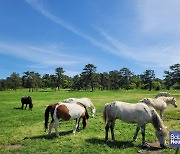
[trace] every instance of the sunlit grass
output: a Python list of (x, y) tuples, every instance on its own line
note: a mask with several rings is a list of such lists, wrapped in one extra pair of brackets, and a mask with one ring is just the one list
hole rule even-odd
[[(119, 120), (116, 121), (115, 132), (116, 141), (107, 143), (104, 142), (105, 133), (104, 128), (104, 124), (102, 118), (102, 111), (105, 103), (108, 103), (114, 101), (124, 101), (132, 103), (137, 103), (141, 99), (145, 97), (154, 97), (157, 92), (155, 91), (150, 92), (150, 91), (133, 90), (129, 91), (93, 91), (95, 92), (83, 91), (79, 92), (75, 91), (61, 90), (62, 91), (42, 90), (37, 92), (29, 93), (27, 89), (12, 91), (6, 91), (0, 92), (0, 153), (62, 153), (60, 152), (67, 153), (71, 152), (76, 153), (137, 153), (141, 145), (141, 132), (138, 136), (137, 142), (131, 143), (135, 130), (136, 126), (131, 124), (124, 123)], [(70, 97), (90, 97), (96, 108), (96, 113), (95, 118), (90, 118), (86, 129), (82, 131), (82, 124), (80, 124), (80, 131), (76, 133), (76, 136), (72, 135), (72, 130), (76, 121), (67, 121), (69, 122), (60, 121), (59, 126), (59, 130), (60, 138), (55, 138), (54, 130), (51, 138), (48, 137), (47, 132), (44, 132), (44, 113), (46, 106), (63, 100)], [(164, 122), (168, 127), (169, 130), (180, 130), (180, 120), (177, 119), (180, 117), (180, 100), (180, 91), (171, 92), (176, 97), (179, 107), (175, 109), (169, 105), (164, 114)], [(34, 105), (33, 111), (28, 110), (28, 108), (25, 110), (17, 109), (21, 107), (20, 98), (25, 95), (29, 95), (32, 97)], [(148, 124), (146, 131), (146, 141), (151, 142), (155, 141), (154, 129), (151, 124)], [(174, 152), (174, 149), (167, 148), (162, 152), (169, 153)], [(109, 133), (109, 138), (111, 137)]]

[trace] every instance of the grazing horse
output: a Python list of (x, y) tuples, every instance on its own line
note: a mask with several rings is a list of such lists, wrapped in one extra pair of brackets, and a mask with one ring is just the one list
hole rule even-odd
[(170, 97), (170, 94), (167, 92), (160, 92), (154, 97), (156, 98), (164, 96), (165, 97)]
[(25, 104), (26, 104), (25, 109), (27, 108), (27, 105), (29, 105), (29, 109), (32, 111), (33, 106), (32, 99), (30, 96), (23, 96), (21, 99), (22, 106), (21, 109), (23, 109), (24, 105)]
[(86, 108), (90, 108), (91, 110), (92, 116), (93, 118), (96, 110), (95, 107), (92, 102), (89, 98), (69, 98), (67, 99), (66, 99), (62, 102), (67, 103), (75, 103), (79, 102), (83, 104)]
[(62, 102), (57, 104), (51, 105), (50, 105), (46, 108), (45, 113), (45, 131), (48, 127), (49, 111), (51, 114), (52, 119), (49, 127), (49, 133), (47, 134), (51, 135), (51, 130), (55, 123), (55, 128), (56, 136), (59, 137), (58, 128), (59, 120), (61, 119), (67, 121), (76, 119), (76, 123), (73, 130), (73, 134), (75, 134), (77, 129), (79, 129), (79, 123), (81, 118), (83, 118), (83, 122), (82, 120), (83, 126), (83, 130), (86, 127), (89, 116), (85, 106), (81, 103), (77, 102), (78, 103), (69, 104), (71, 103), (62, 103)]
[(148, 106), (152, 106), (153, 107), (157, 110), (160, 111), (160, 117), (162, 118), (163, 113), (164, 111), (167, 107), (167, 105), (171, 104), (175, 107), (177, 107), (176, 100), (174, 97), (159, 97), (155, 99), (151, 98), (145, 98), (139, 101), (142, 102), (148, 105)]
[(134, 137), (133, 136), (133, 141), (135, 141), (137, 137), (138, 133), (141, 127), (142, 139), (142, 146), (146, 147), (147, 146), (145, 143), (145, 127), (147, 123), (152, 123), (152, 124), (156, 130), (156, 136), (158, 139), (160, 143), (160, 146), (164, 148), (166, 143), (165, 139), (166, 133), (166, 128), (163, 123), (163, 122), (157, 113), (154, 108), (150, 107), (143, 103), (132, 104), (123, 102), (112, 102), (114, 103), (106, 104), (103, 111), (103, 117), (104, 121), (106, 124), (105, 129), (106, 133), (105, 136), (105, 140), (108, 141), (108, 135), (109, 127), (111, 130), (112, 140), (115, 140), (114, 134), (114, 130), (115, 120), (118, 119), (128, 123), (136, 123), (137, 125), (136, 131)]

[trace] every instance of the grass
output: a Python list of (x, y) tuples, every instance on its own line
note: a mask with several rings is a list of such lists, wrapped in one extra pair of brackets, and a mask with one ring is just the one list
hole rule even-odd
[[(40, 153), (61, 153), (59, 152), (68, 153), (72, 152), (75, 153), (133, 153), (141, 152), (141, 134), (139, 133), (137, 142), (133, 143), (131, 142), (136, 126), (134, 125), (125, 123), (119, 120), (116, 121), (115, 132), (116, 141), (107, 143), (104, 142), (104, 125), (102, 119), (102, 111), (105, 103), (117, 100), (133, 103), (135, 103), (139, 100), (145, 97), (154, 97), (157, 92), (153, 91), (132, 90), (126, 91), (96, 91), (92, 92), (86, 91), (79, 91), (81, 92), (63, 90), (54, 92), (50, 90), (42, 90), (38, 92), (29, 93), (25, 88), (24, 90), (10, 91), (4, 91), (0, 92), (0, 153)], [(59, 131), (60, 137), (56, 138), (54, 132), (52, 138), (48, 138), (47, 132), (44, 132), (44, 113), (46, 105), (55, 103), (70, 97), (89, 97), (97, 108), (95, 118), (90, 118), (86, 129), (82, 131), (82, 125), (80, 125), (80, 131), (73, 137), (72, 132), (75, 122), (76, 121), (67, 121), (69, 122), (60, 121), (59, 126)], [(176, 109), (169, 105), (164, 114), (164, 122), (168, 127), (169, 130), (180, 130), (180, 111), (179, 107)], [(21, 96), (31, 95), (34, 105), (33, 111), (17, 109), (21, 106), (20, 100)], [(156, 140), (154, 133), (154, 129), (151, 124), (148, 124), (146, 131), (146, 142), (152, 142)], [(171, 91), (170, 93), (176, 97), (179, 106), (180, 106), (180, 91)], [(154, 152), (174, 153), (176, 149), (169, 148)], [(169, 142), (168, 137), (167, 140)]]

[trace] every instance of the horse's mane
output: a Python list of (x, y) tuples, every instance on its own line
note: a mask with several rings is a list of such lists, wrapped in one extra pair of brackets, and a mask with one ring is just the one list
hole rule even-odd
[(91, 100), (89, 99), (90, 106), (94, 109), (95, 109), (95, 107)]
[(155, 109), (153, 109), (151, 110), (152, 116), (152, 125), (153, 125), (155, 129), (159, 131), (160, 130), (162, 130), (165, 135), (167, 134), (166, 128), (163, 123), (163, 122), (158, 114)]

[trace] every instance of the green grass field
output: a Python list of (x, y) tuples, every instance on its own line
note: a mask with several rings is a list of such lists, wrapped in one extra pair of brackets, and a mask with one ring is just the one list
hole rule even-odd
[[(105, 143), (104, 140), (105, 132), (102, 117), (102, 111), (105, 103), (117, 100), (133, 103), (137, 103), (141, 99), (145, 97), (154, 97), (157, 92), (153, 91), (132, 90), (126, 91), (96, 91), (92, 92), (86, 91), (80, 91), (82, 92), (64, 90), (60, 91), (43, 90), (38, 92), (29, 93), (28, 90), (19, 90), (17, 91), (1, 91), (0, 94), (0, 153), (50, 153), (79, 153), (129, 153), (147, 152), (148, 153), (152, 152), (157, 153), (175, 153), (175, 149), (167, 147), (166, 149), (146, 150), (141, 150), (141, 133), (138, 134), (137, 142), (131, 142), (136, 126), (131, 124), (124, 123), (119, 120), (116, 121), (115, 132), (116, 141)], [(70, 97), (87, 97), (91, 99), (96, 108), (96, 113), (95, 118), (90, 118), (87, 125), (86, 129), (82, 130), (82, 126), (80, 123), (80, 131), (76, 133), (76, 136), (72, 135), (72, 130), (76, 121), (59, 121), (59, 131), (60, 137), (56, 139), (53, 128), (53, 138), (48, 138), (47, 132), (44, 132), (44, 113), (46, 105), (55, 103)], [(178, 106), (175, 110), (174, 106), (169, 105), (163, 116), (164, 123), (168, 126), (168, 130), (180, 130), (180, 91), (170, 91), (171, 94), (176, 97)], [(33, 111), (17, 109), (21, 106), (20, 97), (29, 95), (32, 97), (34, 105)], [(154, 129), (152, 125), (148, 123), (146, 130), (146, 142), (152, 142), (156, 141), (154, 133)], [(169, 139), (167, 136), (167, 142), (169, 145)]]

